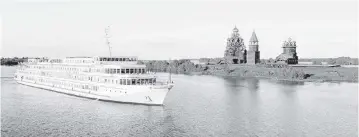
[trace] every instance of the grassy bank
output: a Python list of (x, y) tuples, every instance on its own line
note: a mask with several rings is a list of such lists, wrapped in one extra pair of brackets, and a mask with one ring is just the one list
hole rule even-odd
[(327, 81), (339, 81), (354, 82), (358, 82), (358, 68), (354, 68), (332, 67), (286, 67), (280, 68), (260, 66), (260, 65), (256, 66), (242, 65), (218, 65), (214, 66), (211, 66), (209, 70), (203, 73), (208, 75), (227, 76), (250, 77), (257, 77), (275, 79), (280, 80), (303, 81), (318, 81), (322, 82)]
[(225, 64), (217, 65), (202, 65), (194, 64), (188, 60), (176, 60), (169, 63), (166, 61), (155, 61), (141, 62), (146, 65), (148, 70), (156, 72), (167, 72), (171, 71), (173, 73), (184, 74), (207, 75), (223, 76), (244, 77), (254, 77), (274, 79), (279, 80), (302, 81), (318, 81), (322, 82), (327, 81), (337, 81), (354, 82), (358, 82), (358, 68), (331, 67), (291, 67), (284, 65), (270, 65), (266, 64), (258, 65), (229, 65)]

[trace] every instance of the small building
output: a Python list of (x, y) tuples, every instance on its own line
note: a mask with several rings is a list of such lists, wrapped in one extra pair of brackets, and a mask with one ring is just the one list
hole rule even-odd
[(283, 53), (276, 57), (275, 61), (276, 63), (291, 64), (298, 64), (298, 58), (296, 50), (296, 41), (292, 41), (292, 40), (290, 37), (286, 42), (285, 40), (282, 46), (283, 49)]

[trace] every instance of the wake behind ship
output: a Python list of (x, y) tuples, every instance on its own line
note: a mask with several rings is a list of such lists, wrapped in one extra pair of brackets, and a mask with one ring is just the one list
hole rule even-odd
[(147, 71), (146, 66), (137, 64), (137, 57), (99, 57), (68, 57), (64, 59), (44, 59), (46, 58), (29, 59), (27, 63), (22, 64), (16, 72), (14, 78), (18, 83), (26, 85), (72, 95), (94, 99), (117, 102), (151, 105), (163, 105), (163, 102), (167, 94), (174, 85), (171, 81), (163, 82), (158, 81), (156, 75)]

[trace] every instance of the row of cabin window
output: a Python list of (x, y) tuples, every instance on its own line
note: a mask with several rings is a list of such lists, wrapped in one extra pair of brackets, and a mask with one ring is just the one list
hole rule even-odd
[(136, 61), (136, 59), (134, 58), (100, 58), (100, 61)]
[(50, 74), (47, 72), (34, 72), (31, 71), (27, 72), (24, 73), (39, 75), (45, 76)]
[[(124, 73), (138, 73), (142, 72), (140, 73), (145, 73), (145, 71), (143, 68), (142, 71), (140, 70), (132, 70), (134, 69), (126, 70), (125, 72), (124, 68), (122, 71), (119, 71), (120, 69), (116, 69), (118, 70), (118, 72), (116, 72), (117, 73), (121, 72)], [(63, 70), (67, 70), (76, 71), (80, 70), (79, 68), (75, 68), (61, 67), (55, 67), (56, 69)], [(89, 69), (90, 71), (91, 73), (91, 71), (94, 72), (98, 72), (102, 71), (99, 69)], [(106, 73), (115, 73), (115, 68), (114, 70), (113, 68), (113, 70), (107, 70)], [(33, 68), (39, 68), (39, 69), (41, 68), (45, 68), (45, 67), (40, 67), (36, 66)], [(50, 68), (51, 67), (47, 67), (46, 68)], [(137, 72), (132, 72), (135, 71)]]
[(29, 74), (36, 75), (45, 76), (49, 76), (51, 73), (52, 75), (52, 73), (40, 71), (39, 72), (27, 71), (20, 71), (18, 72)]
[(101, 72), (101, 69), (94, 68), (90, 68), (89, 71), (90, 72)]
[(115, 73), (122, 74), (133, 74), (131, 73), (141, 74), (139, 73), (143, 74), (145, 73), (145, 69), (105, 69), (105, 73), (112, 74), (117, 74)]
[(156, 83), (156, 79), (154, 78), (150, 78), (152, 79), (127, 79), (113, 80), (109, 80), (105, 79), (105, 83), (119, 84), (122, 85), (141, 85), (152, 84)]
[[(111, 79), (102, 79), (101, 81), (105, 83), (119, 84), (122, 85), (139, 85), (152, 84), (156, 83), (156, 79), (155, 78), (152, 78), (148, 79), (121, 79), (117, 80)], [(100, 78), (92, 77), (87, 77), (89, 81), (96, 81), (100, 82)], [(81, 80), (85, 80), (86, 77), (80, 76), (74, 76), (75, 79)]]
[(96, 91), (100, 88), (97, 86), (93, 86), (78, 84), (68, 83), (59, 81), (47, 80), (40, 79), (37, 81), (44, 82), (54, 84), (67, 86), (70, 87), (78, 88), (83, 89), (88, 89)]
[(78, 68), (74, 68), (62, 67), (55, 67), (56, 69), (63, 70), (69, 70), (73, 71), (80, 70)]
[[(37, 81), (44, 82), (59, 85), (61, 85), (71, 87), (84, 89), (88, 89), (96, 91), (100, 88), (97, 86), (93, 86), (78, 84), (74, 84), (65, 82), (49, 80), (40, 79)], [(156, 82), (156, 79), (123, 79), (119, 80), (116, 80), (116, 84), (131, 85), (136, 85), (151, 84)], [(32, 80), (36, 80), (32, 77), (25, 77), (25, 79)], [(111, 82), (110, 80), (105, 79), (105, 82)], [(112, 84), (113, 82), (114, 84), (114, 80), (112, 80)]]
[(25, 79), (30, 80), (34, 80), (34, 78), (32, 77), (25, 77)]
[(43, 75), (44, 76), (49, 74), (50, 73), (43, 72), (39, 72), (27, 71), (29, 72), (24, 72), (28, 74), (39, 75)]
[(40, 69), (45, 68), (44, 66), (32, 66), (32, 68)]
[(68, 60), (65, 62), (72, 63), (93, 63), (93, 60)]
[[(79, 68), (75, 68), (63, 67), (54, 67), (55, 69), (62, 70), (66, 70), (77, 71), (81, 70)], [(40, 68), (45, 68), (54, 69), (51, 67), (37, 66), (33, 66), (33, 68), (42, 69)], [(90, 72), (92, 71), (93, 72), (100, 72), (100, 69), (90, 69), (89, 68)], [(142, 73), (144, 73), (143, 71)]]
[[(79, 68), (75, 68), (63, 67), (52, 67), (38, 66), (33, 66), (33, 68), (41, 69), (44, 68), (51, 69), (66, 70), (76, 71), (81, 70)], [(100, 71), (98, 70), (97, 70), (98, 72)]]

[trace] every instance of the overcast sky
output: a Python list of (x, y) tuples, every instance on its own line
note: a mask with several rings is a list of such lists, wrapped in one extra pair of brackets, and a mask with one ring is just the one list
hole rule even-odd
[(299, 58), (330, 57), (336, 57), (343, 56), (358, 57), (358, 39), (358, 4), (356, 0), (348, 1), (272, 1), (235, 1), (231, 2), (201, 1), (192, 2), (188, 1), (179, 2), (173, 1), (166, 2), (162, 1), (144, 2), (139, 1), (127, 2), (96, 1), (88, 2), (75, 1), (69, 2), (59, 0), (55, 2), (29, 1), (24, 0), (15, 2), (5, 2), (1, 8), (2, 41), (1, 52), (2, 56), (48, 56), (52, 57), (109, 55), (104, 36), (104, 30), (107, 25), (111, 25), (110, 38), (113, 47), (112, 51), (114, 56), (126, 55), (137, 56), (141, 59), (195, 58), (206, 57), (223, 57), (227, 39), (236, 25), (248, 49), (249, 39), (253, 30), (257, 33), (261, 58), (274, 58), (282, 52), (281, 46), (283, 41), (290, 37), (297, 41), (297, 50)]

